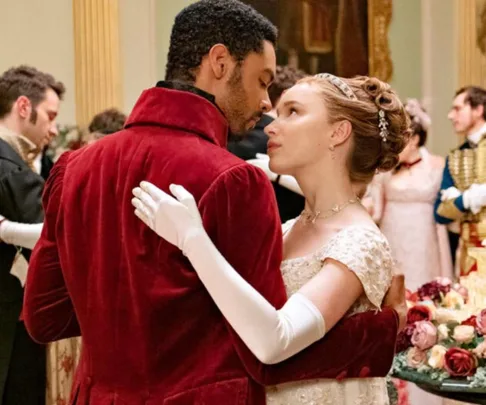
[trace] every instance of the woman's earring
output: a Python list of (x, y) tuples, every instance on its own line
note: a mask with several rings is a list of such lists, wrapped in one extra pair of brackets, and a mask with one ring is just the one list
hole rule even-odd
[(334, 161), (335, 158), (335, 153), (334, 155), (335, 147), (335, 146), (331, 144), (329, 147), (329, 149), (331, 152), (331, 156)]

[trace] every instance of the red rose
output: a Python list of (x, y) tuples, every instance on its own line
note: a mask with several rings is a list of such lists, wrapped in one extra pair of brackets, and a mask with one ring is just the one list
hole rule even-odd
[(449, 292), (451, 288), (451, 284), (449, 279), (444, 278), (438, 278), (435, 280), (427, 283), (422, 286), (417, 290), (419, 298), (423, 301), (429, 299), (435, 301), (440, 300), (441, 294), (445, 295)]
[(472, 353), (464, 349), (453, 347), (448, 350), (445, 355), (445, 368), (450, 375), (454, 377), (461, 377), (472, 376), (475, 372), (478, 364), (477, 359)]
[(473, 326), (475, 329), (477, 324), (476, 321), (476, 316), (472, 315), (467, 319), (462, 322), (461, 325), (466, 325)]
[(407, 289), (405, 294), (405, 298), (406, 300), (411, 302), (416, 303), (419, 301), (418, 293), (416, 292), (412, 293), (411, 291)]
[(416, 323), (408, 325), (398, 334), (396, 346), (396, 353), (399, 353), (404, 351), (410, 347), (412, 346), (411, 339), (412, 336), (416, 328)]
[(423, 305), (417, 305), (412, 307), (408, 310), (407, 317), (407, 324), (412, 324), (419, 321), (429, 321), (432, 319), (432, 315), (431, 311), (427, 306)]

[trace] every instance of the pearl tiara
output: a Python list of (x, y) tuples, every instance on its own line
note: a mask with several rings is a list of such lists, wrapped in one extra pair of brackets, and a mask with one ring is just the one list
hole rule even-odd
[[(327, 73), (321, 73), (314, 76), (320, 79), (325, 79), (339, 89), (348, 99), (353, 100), (358, 100), (355, 94), (349, 86), (340, 78), (331, 74)], [(383, 142), (387, 142), (388, 134), (389, 136), (388, 128), (389, 124), (386, 119), (385, 112), (383, 109), (379, 108), (379, 125), (380, 132), (379, 134)]]
[(343, 80), (338, 77), (328, 73), (321, 73), (314, 76), (317, 78), (324, 79), (328, 81), (334, 85), (336, 87), (349, 99), (353, 100), (357, 100), (357, 98), (355, 94), (352, 90)]

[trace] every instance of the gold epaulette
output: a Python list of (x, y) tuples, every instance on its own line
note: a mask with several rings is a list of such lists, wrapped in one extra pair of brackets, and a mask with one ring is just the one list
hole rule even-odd
[(479, 142), (477, 147), (476, 158), (476, 179), (477, 183), (482, 184), (486, 183), (486, 136), (483, 136)]
[(448, 158), (448, 168), (455, 185), (461, 192), (469, 188), (476, 180), (476, 156), (477, 152), (476, 149), (461, 149), (457, 148), (450, 152)]

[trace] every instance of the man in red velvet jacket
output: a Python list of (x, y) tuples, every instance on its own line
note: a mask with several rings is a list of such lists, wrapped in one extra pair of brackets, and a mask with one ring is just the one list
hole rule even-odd
[(387, 307), (380, 314), (367, 313), (344, 320), (321, 340), (293, 358), (274, 366), (260, 364), (228, 325), (184, 256), (138, 220), (131, 207), (131, 189), (145, 179), (167, 191), (170, 183), (181, 184), (195, 196), (207, 231), (219, 249), (232, 265), (277, 308), (287, 300), (279, 268), (282, 256), (282, 238), (277, 208), (271, 185), (264, 173), (225, 151), (228, 131), (243, 133), (257, 122), (262, 113), (270, 109), (267, 91), (275, 72), (276, 29), (264, 18), (249, 7), (235, 0), (203, 0), (188, 7), (178, 15), (173, 28), (166, 75), (168, 80), (142, 94), (122, 131), (77, 151), (63, 154), (57, 163), (47, 183), (44, 198), (46, 217), (43, 232), (32, 256), (26, 288), (24, 315), (28, 331), (38, 342), (48, 342), (82, 334), (83, 350), (73, 390), (72, 404), (265, 405), (264, 386), (303, 379), (384, 376), (390, 368), (399, 321), (396, 311)]

